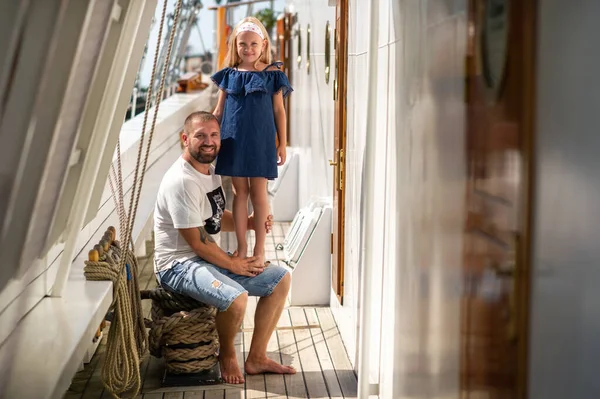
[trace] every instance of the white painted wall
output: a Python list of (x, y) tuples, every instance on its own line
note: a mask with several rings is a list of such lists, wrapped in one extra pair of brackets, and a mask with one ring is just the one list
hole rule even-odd
[(394, 279), (386, 280), (392, 304), (384, 305), (386, 314), (390, 308), (395, 316), (393, 328), (384, 329), (384, 342), (392, 342), (393, 355), (383, 352), (381, 397), (398, 398), (410, 397), (459, 398), (460, 316), (460, 282), (462, 278), (462, 260), (466, 171), (464, 148), (465, 144), (464, 65), (467, 31), (466, 1), (433, 1), (404, 0), (391, 2), (393, 44), (390, 49), (390, 72), (395, 73), (394, 97), (397, 172), (396, 201), (396, 262)]
[[(348, 80), (345, 269), (345, 295), (343, 308), (332, 301), (332, 308), (346, 348), (356, 368), (357, 330), (361, 327), (358, 317), (361, 267), (370, 267), (375, 272), (375, 292), (379, 293), (371, 310), (378, 322), (373, 325), (375, 339), (370, 343), (372, 356), (371, 383), (380, 382), (380, 397), (385, 398), (424, 397), (435, 398), (458, 397), (460, 341), (460, 282), (462, 278), (462, 242), (465, 178), (463, 78), (466, 36), (466, 1), (428, 0), (380, 0), (378, 92), (377, 130), (366, 132), (369, 1), (350, 0)], [(307, 23), (312, 27), (313, 70), (306, 76), (304, 61), (302, 71), (294, 71), (293, 83), (296, 90), (291, 110), (293, 137), (303, 134), (301, 144), (310, 155), (301, 178), (301, 207), (311, 195), (331, 195), (332, 173), (325, 161), (332, 156), (333, 118), (332, 82), (325, 86), (319, 61), (324, 45), (324, 28), (327, 18), (333, 23), (335, 10), (327, 0), (288, 0), (298, 14), (298, 22), (303, 30), (304, 52)], [(377, 136), (377, 151), (376, 214), (366, 216), (362, 207), (365, 140), (369, 133)], [(361, 258), (363, 220), (375, 217), (379, 258), (372, 264), (363, 266)]]
[[(327, 6), (327, 0), (306, 0), (304, 1), (293, 1), (295, 9), (298, 13), (298, 25), (301, 29), (302, 41), (301, 64), (295, 62), (297, 55), (297, 42), (292, 46), (295, 53), (293, 60), (292, 84), (295, 90), (291, 95), (290, 127), (291, 133), (291, 144), (300, 150), (300, 191), (299, 206), (304, 206), (309, 203), (311, 197), (331, 196), (333, 188), (333, 174), (328, 162), (333, 156), (333, 123), (334, 119), (333, 88), (333, 77), (327, 85), (325, 82), (325, 27), (328, 20), (333, 24), (335, 15), (335, 8)], [(307, 71), (307, 56), (310, 52), (310, 71)], [(308, 24), (310, 24), (310, 48), (308, 48)]]
[(597, 76), (600, 65), (597, 38), (600, 34), (600, 3), (592, 0), (578, 0), (569, 2), (568, 8), (559, 0), (539, 0), (537, 74), (537, 120), (535, 166), (536, 172), (530, 334), (529, 395), (530, 399), (595, 398), (600, 397), (600, 381), (597, 371), (600, 367), (600, 298), (598, 287), (600, 280), (600, 247), (598, 243), (598, 222), (600, 218), (600, 189), (599, 168), (600, 136), (598, 132), (598, 111), (600, 107), (600, 89)]

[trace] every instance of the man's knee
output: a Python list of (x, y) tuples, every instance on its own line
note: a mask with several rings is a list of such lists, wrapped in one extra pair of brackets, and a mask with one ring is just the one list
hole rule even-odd
[(291, 283), (291, 275), (288, 271), (281, 279), (273, 291), (273, 294), (276, 294), (287, 295), (290, 289)]
[(234, 314), (243, 316), (245, 312), (247, 304), (248, 298), (248, 294), (247, 292), (243, 292), (235, 299), (225, 311), (228, 312), (234, 313)]

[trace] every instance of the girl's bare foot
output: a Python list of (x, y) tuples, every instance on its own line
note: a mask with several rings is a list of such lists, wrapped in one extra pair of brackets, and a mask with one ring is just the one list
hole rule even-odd
[(235, 253), (238, 257), (243, 259), (247, 258), (247, 246), (240, 246), (238, 243), (238, 247)]
[(254, 255), (257, 259), (257, 264), (266, 267), (265, 260), (265, 254), (260, 252), (254, 251)]

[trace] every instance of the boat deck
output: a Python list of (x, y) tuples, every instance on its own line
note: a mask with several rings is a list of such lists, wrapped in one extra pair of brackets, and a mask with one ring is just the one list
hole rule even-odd
[[(176, 388), (161, 388), (160, 383), (164, 369), (163, 360), (146, 355), (142, 364), (143, 389), (138, 398), (146, 399), (237, 398), (355, 398), (357, 394), (357, 380), (330, 309), (323, 307), (289, 307), (284, 310), (276, 330), (269, 343), (268, 352), (269, 356), (285, 364), (294, 366), (298, 370), (297, 374), (288, 376), (270, 375), (246, 376), (246, 383), (238, 386), (222, 385)], [(85, 365), (84, 369), (76, 374), (69, 389), (63, 399), (111, 398), (111, 394), (105, 390), (101, 378), (101, 370), (104, 359), (106, 333), (104, 339), (90, 363)], [(253, 316), (257, 300), (251, 297), (241, 330), (236, 339), (240, 367), (247, 354), (253, 328)], [(289, 227), (288, 223), (275, 223), (273, 231), (268, 238), (267, 258), (280, 258), (281, 252), (275, 249), (277, 244), (282, 242)], [(157, 285), (152, 268), (152, 257), (140, 261), (140, 289), (150, 289)], [(149, 318), (151, 301), (143, 301), (144, 314)]]

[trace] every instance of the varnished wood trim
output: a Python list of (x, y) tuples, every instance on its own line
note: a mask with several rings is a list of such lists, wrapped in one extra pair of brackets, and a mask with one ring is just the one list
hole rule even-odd
[(525, 176), (523, 202), (524, 215), (522, 231), (523, 231), (521, 255), (520, 261), (523, 266), (520, 271), (518, 291), (518, 312), (517, 329), (519, 336), (518, 356), (517, 395), (518, 399), (526, 399), (528, 390), (529, 352), (529, 331), (532, 261), (533, 221), (535, 193), (535, 160), (536, 78), (537, 17), (538, 0), (524, 0), (523, 10), (524, 15), (521, 21), (523, 25), (523, 41), (525, 57), (522, 58), (524, 72), (523, 91), (522, 90), (524, 109), (523, 122), (523, 155)]
[[(338, 90), (337, 100), (339, 103), (339, 131), (340, 148), (346, 155), (347, 131), (347, 78), (348, 56), (348, 0), (338, 0), (338, 7), (340, 7), (340, 28), (338, 33), (339, 37), (339, 61), (338, 69), (339, 71), (337, 91)], [(337, 251), (338, 267), (338, 286), (336, 292), (338, 298), (341, 304), (343, 304), (344, 290), (344, 281), (345, 259), (344, 255), (345, 241), (345, 193), (347, 184), (344, 184), (341, 191), (338, 194), (338, 246)], [(347, 181), (346, 173), (347, 167), (342, 168), (344, 172), (343, 181)], [(343, 162), (346, 162), (345, 155)]]

